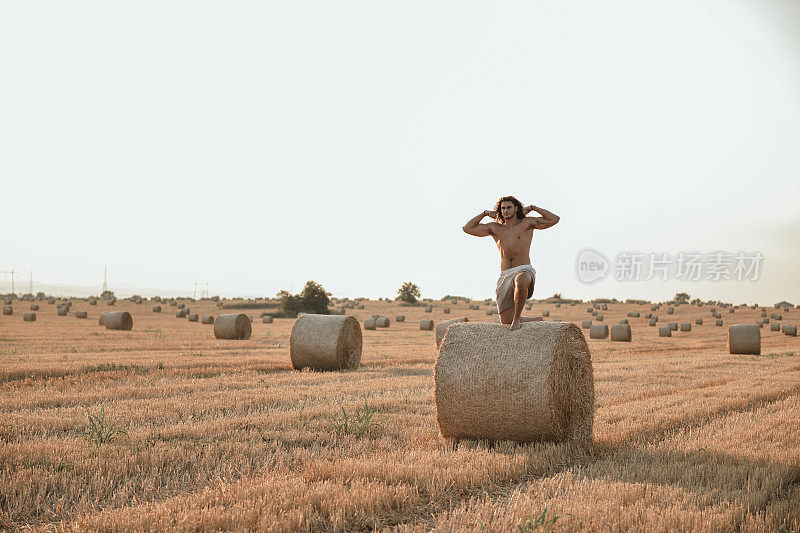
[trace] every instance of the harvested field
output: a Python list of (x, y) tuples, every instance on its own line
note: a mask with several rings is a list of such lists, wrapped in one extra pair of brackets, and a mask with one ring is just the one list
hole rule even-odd
[[(595, 398), (594, 441), (589, 445), (462, 441), (457, 445), (438, 436), (434, 397), (435, 332), (419, 330), (426, 309), (365, 300), (363, 309), (346, 309), (361, 324), (374, 314), (407, 316), (387, 329), (364, 331), (360, 369), (348, 372), (295, 371), (288, 353), (293, 319), (274, 318), (273, 323), (254, 322), (249, 340), (216, 340), (212, 329), (119, 298), (114, 309), (131, 312), (133, 331), (109, 331), (94, 320), (64, 320), (52, 306), (38, 312), (36, 322), (23, 322), (22, 313), (0, 317), (0, 530), (301, 530), (324, 531), (395, 529), (402, 531), (530, 531), (543, 512), (555, 530), (619, 531), (798, 531), (800, 523), (800, 339), (761, 328), (761, 355), (729, 355), (726, 328), (704, 323), (662, 338), (646, 319), (626, 315), (647, 310), (649, 305), (611, 304), (602, 312), (610, 325), (627, 317), (632, 331), (631, 343), (586, 338), (593, 358)], [(536, 313), (549, 311), (547, 320), (582, 322), (587, 305), (535, 304)], [(105, 420), (125, 431), (112, 441), (75, 429), (102, 411)], [(708, 307), (676, 306), (670, 320), (692, 323), (709, 315)], [(469, 317), (470, 323), (494, 321), (483, 311), (447, 301), (453, 315)], [(725, 318), (726, 325), (757, 323), (761, 310), (741, 308)], [(192, 313), (219, 316), (214, 301), (191, 302)], [(800, 310), (782, 311), (782, 324), (800, 324)], [(433, 302), (433, 316), (442, 316), (443, 302)]]

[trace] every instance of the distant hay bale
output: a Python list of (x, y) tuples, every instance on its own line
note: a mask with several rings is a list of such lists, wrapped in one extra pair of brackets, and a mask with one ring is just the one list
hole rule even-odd
[(360, 304), (356, 307), (359, 309), (364, 309), (364, 304)]
[(770, 322), (770, 318), (763, 318), (762, 321), (765, 324), (769, 324)]
[(774, 321), (775, 320), (781, 321), (782, 319), (782, 315), (778, 314), (777, 313), (774, 317)]
[(715, 323), (716, 326), (723, 326), (723, 320), (721, 319), (717, 319)]
[(191, 313), (187, 315), (187, 320), (190, 322), (198, 322), (199, 320), (199, 315), (196, 313)]
[(5, 298), (4, 299), (4, 305), (12, 305), (12, 299), (7, 297)]
[(506, 440), (521, 442), (548, 441), (572, 441), (583, 443), (592, 441), (594, 412), (594, 385), (591, 358), (585, 337), (575, 323), (525, 322), (519, 330), (511, 332), (506, 325), (482, 323), (462, 323), (451, 325), (441, 345), (435, 365), (435, 396), (437, 420), (441, 434), (444, 438)]
[(201, 320), (202, 325), (203, 324), (208, 325), (214, 324), (214, 316), (212, 315), (204, 315)]
[(4, 305), (3, 310), (3, 315), (7, 315), (8, 316), (13, 315), (13, 307), (10, 305)]
[(785, 335), (792, 336), (797, 336), (797, 327), (794, 325), (782, 325), (782, 330)]
[(119, 311), (115, 312), (104, 313), (105, 317), (104, 322), (107, 330), (123, 330), (127, 331), (132, 329), (133, 325), (133, 320), (131, 314), (126, 311)]
[(90, 306), (91, 305), (95, 306), (97, 305), (97, 301), (96, 298), (90, 298), (88, 302)]
[(30, 306), (30, 310), (33, 311), (38, 311), (39, 309), (39, 305), (37, 304), (31, 304)]
[(376, 328), (376, 319), (374, 318), (366, 318), (364, 322), (364, 329), (367, 330), (375, 330)]
[(157, 306), (153, 306), (152, 311), (152, 312), (156, 313), (160, 313), (161, 311), (162, 310), (160, 305), (155, 305)]
[(433, 307), (431, 306), (433, 305), (427, 305), (425, 308), (425, 312), (429, 313), (432, 312)]
[(659, 337), (671, 337), (671, 328), (668, 326), (660, 326), (659, 329)]
[(771, 331), (780, 331), (781, 329), (781, 325), (777, 323), (772, 323), (770, 326)]
[(47, 301), (48, 304), (53, 305), (55, 303), (55, 299), (53, 298), (48, 298)]
[(601, 314), (599, 314), (595, 316), (595, 320), (599, 321), (603, 321), (604, 320), (604, 316)]
[(424, 318), (420, 320), (420, 330), (424, 330), (431, 331), (434, 329), (434, 324), (433, 320)]
[(23, 316), (23, 320), (27, 322), (32, 322), (36, 321), (36, 313), (34, 312), (25, 312)]
[(107, 306), (115, 306), (116, 300), (117, 299), (112, 299), (107, 301)]
[[(171, 304), (169, 305), (175, 307), (177, 306), (177, 302), (173, 300), (169, 302)], [(223, 302), (219, 302), (220, 305)]]
[(691, 327), (692, 327), (691, 323), (687, 322), (685, 322), (680, 324), (680, 331), (682, 331), (686, 332), (691, 331)]
[(60, 306), (57, 308), (57, 312), (58, 316), (67, 316), (69, 312), (70, 308), (69, 306)]
[(695, 320), (695, 324), (700, 325), (704, 324), (703, 323), (703, 319), (702, 318), (698, 318)]
[(677, 322), (669, 322), (667, 326), (669, 327), (671, 331), (676, 331), (678, 330), (678, 326)]
[(245, 340), (250, 338), (252, 331), (252, 325), (250, 319), (245, 315), (241, 313), (233, 313), (220, 315), (216, 319), (214, 325), (214, 334), (216, 339), (235, 340)]
[(549, 317), (550, 314), (548, 310), (543, 310), (541, 314), (542, 314), (543, 317)]
[(556, 308), (560, 308), (561, 306), (561, 304), (560, 303), (556, 303), (555, 306)]
[(373, 314), (371, 318), (374, 319), (376, 319), (380, 317), (382, 315), (378, 314)]
[(596, 316), (598, 315), (598, 311), (596, 310), (592, 310), (592, 313), (591, 311), (592, 316)]
[(648, 323), (649, 326), (656, 326), (658, 320), (650, 319)]
[(609, 333), (609, 327), (605, 324), (593, 324), (590, 328), (590, 338), (595, 339), (603, 339), (607, 338)]
[(462, 317), (441, 322), (436, 324), (435, 331), (435, 339), (437, 348), (440, 347), (442, 341), (444, 337), (449, 326), (456, 323), (469, 322), (468, 318)]
[(583, 322), (582, 320), (581, 327), (584, 329), (588, 329), (591, 327), (592, 323), (592, 321), (590, 320), (584, 320)]
[(525, 306), (525, 310), (529, 310), (529, 312), (532, 308), (532, 304), (528, 303), (526, 303)]
[(181, 303), (177, 305), (178, 309), (183, 309), (185, 308), (185, 304), (183, 303)]
[(492, 311), (492, 309), (488, 309), (486, 310), (485, 311), (485, 315), (490, 316), (493, 314)]
[(396, 319), (395, 317), (396, 322), (405, 322), (405, 315), (396, 315)]
[(741, 324), (729, 326), (728, 337), (729, 354), (735, 354), (760, 355), (761, 349), (760, 331), (757, 325), (751, 324)]
[[(619, 321), (619, 324), (629, 324), (628, 320), (624, 318)], [(613, 330), (613, 327), (612, 328)]]
[(389, 317), (384, 317), (382, 316), (375, 319), (375, 324), (377, 328), (386, 328), (390, 327), (390, 322), (388, 318)]
[(297, 369), (308, 368), (315, 370), (353, 370), (359, 368), (362, 350), (362, 333), (360, 325), (356, 318), (351, 316), (343, 316), (304, 314), (297, 319), (293, 326), (290, 338), (290, 356), (293, 368)]
[(612, 341), (631, 342), (631, 326), (627, 324), (616, 324), (611, 326), (610, 331), (610, 340)]
[(638, 312), (634, 312), (630, 315), (635, 318), (639, 318), (640, 317), (640, 313)]
[(177, 311), (176, 312), (175, 314), (176, 318), (186, 318), (188, 313), (187, 313), (186, 309), (182, 309)]
[(760, 316), (762, 317), (766, 317), (767, 315), (766, 311), (762, 311)]
[(669, 307), (667, 310), (668, 314), (674, 314), (674, 307)]
[(88, 318), (88, 312), (84, 310), (79, 310), (75, 312), (75, 317), (79, 319), (84, 319)]
[(451, 310), (449, 307), (445, 307), (444, 309), (443, 307), (443, 313), (446, 314), (450, 314)]
[(644, 318), (649, 319), (653, 317), (652, 313), (646, 313), (644, 316)]
[(602, 304), (601, 309), (602, 310), (608, 310), (607, 304)]
[(273, 317), (270, 315), (264, 315), (262, 318), (262, 323), (268, 323), (266, 324), (273, 323)]

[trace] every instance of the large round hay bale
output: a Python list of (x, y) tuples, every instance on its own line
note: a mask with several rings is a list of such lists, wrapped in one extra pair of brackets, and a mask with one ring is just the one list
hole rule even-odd
[(102, 326), (105, 325), (105, 313), (101, 313), (98, 318), (98, 325)]
[(729, 326), (728, 339), (729, 353), (734, 354), (739, 354), (760, 355), (761, 349), (760, 331), (757, 325), (753, 324), (741, 324)]
[(653, 313), (647, 313), (643, 316), (647, 319), (651, 319), (653, 315), (651, 314)]
[(687, 322), (685, 322), (680, 324), (680, 331), (682, 331), (686, 332), (691, 331), (691, 323)]
[(39, 309), (39, 305), (37, 304), (31, 304), (30, 306), (30, 310), (33, 311), (38, 311)]
[(456, 323), (469, 322), (468, 318), (462, 317), (441, 322), (436, 324), (435, 331), (435, 339), (437, 348), (440, 346), (443, 339), (449, 326)]
[(8, 316), (13, 315), (13, 307), (10, 305), (4, 305), (3, 310), (3, 315), (7, 315)]
[(375, 330), (376, 328), (376, 319), (374, 318), (366, 318), (364, 322), (364, 329), (367, 330)]
[(797, 336), (797, 327), (794, 325), (782, 325), (782, 330), (785, 335), (792, 336)]
[(131, 314), (126, 311), (119, 311), (115, 312), (104, 313), (105, 318), (104, 321), (106, 329), (113, 330), (131, 330), (133, 326), (133, 320)]
[(382, 316), (375, 319), (375, 324), (377, 328), (386, 328), (390, 327), (390, 322), (388, 318), (389, 317), (384, 317)]
[(262, 323), (273, 323), (273, 317), (270, 315), (264, 315), (262, 318)]
[(420, 320), (420, 330), (424, 330), (431, 331), (434, 329), (434, 324), (433, 320), (424, 318)]
[(75, 317), (79, 319), (84, 319), (88, 318), (88, 312), (84, 310), (79, 310), (75, 312)]
[(187, 320), (190, 322), (198, 322), (199, 320), (199, 315), (196, 313), (191, 313), (187, 315)]
[(634, 312), (630, 314), (634, 318), (638, 318), (640, 317), (640, 313), (638, 312)]
[(36, 321), (36, 313), (34, 312), (25, 312), (23, 316), (23, 320), (27, 322), (32, 322)]
[(769, 324), (770, 322), (770, 318), (763, 318), (762, 322), (765, 324)]
[(245, 340), (250, 338), (252, 331), (252, 327), (251, 322), (247, 316), (241, 313), (233, 313), (220, 315), (216, 319), (214, 325), (214, 334), (216, 339), (241, 340)]
[(214, 324), (214, 316), (212, 315), (204, 315), (201, 320), (201, 323), (204, 324), (209, 325)]
[(584, 329), (588, 329), (591, 327), (592, 323), (592, 321), (590, 320), (584, 320), (583, 322), (582, 320), (581, 327)]
[(631, 342), (631, 329), (630, 325), (626, 323), (627, 324), (616, 324), (611, 326), (610, 331), (610, 340), (613, 341)]
[(314, 370), (350, 370), (357, 369), (360, 363), (362, 348), (362, 332), (358, 320), (353, 316), (305, 314), (297, 318), (293, 326), (290, 338), (290, 356), (293, 368), (300, 369), (308, 367)]
[(396, 322), (404, 322), (405, 320), (405, 315), (396, 315)]
[(660, 326), (659, 329), (659, 337), (671, 337), (671, 333), (672, 329), (668, 326)]
[(605, 324), (593, 324), (590, 328), (590, 338), (595, 339), (603, 339), (607, 338), (609, 333), (609, 327)]
[(715, 321), (715, 325), (717, 326), (721, 326), (723, 325), (723, 321), (722, 319), (718, 319)]
[(160, 313), (162, 310), (160, 305), (157, 305), (152, 307), (152, 312), (156, 313)]
[(439, 429), (443, 437), (516, 441), (521, 442), (544, 441), (567, 441), (588, 442), (592, 440), (594, 409), (594, 385), (591, 358), (585, 338), (577, 324), (565, 322), (525, 322), (519, 330), (511, 332), (506, 325), (483, 323), (462, 323), (451, 325), (441, 344), (435, 366), (435, 397)]
[(781, 329), (781, 325), (777, 323), (772, 323), (770, 326), (770, 330), (773, 331), (780, 331)]

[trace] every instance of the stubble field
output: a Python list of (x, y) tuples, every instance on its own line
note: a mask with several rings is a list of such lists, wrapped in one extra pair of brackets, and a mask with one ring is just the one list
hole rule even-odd
[[(377, 312), (391, 318), (391, 328), (365, 332), (361, 368), (353, 373), (292, 371), (289, 356), (290, 318), (262, 324), (255, 309), (242, 311), (257, 318), (248, 341), (215, 341), (213, 327), (176, 318), (173, 307), (162, 304), (163, 313), (151, 313), (151, 305), (119, 300), (113, 309), (76, 300), (72, 308), (90, 311), (88, 320), (57, 316), (56, 306), (41, 302), (36, 323), (22, 322), (27, 302), (14, 302), (14, 316), (0, 316), (0, 530), (207, 530), (332, 531), (390, 529), (402, 531), (530, 531), (540, 529), (603, 531), (800, 531), (800, 339), (762, 328), (762, 356), (728, 355), (727, 325), (757, 322), (759, 310), (722, 311), (725, 327), (715, 327), (708, 307), (677, 306), (674, 316), (659, 308), (659, 323), (692, 322), (692, 330), (661, 339), (645, 318), (632, 318), (632, 343), (588, 339), (593, 361), (596, 399), (594, 442), (589, 446), (463, 442), (456, 447), (439, 437), (435, 414), (433, 372), (436, 353), (433, 332), (419, 330), (420, 317), (438, 321), (467, 315), (472, 322), (495, 319), (460, 302), (448, 316), (437, 301), (433, 311), (368, 300), (363, 310), (347, 310), (361, 321)], [(99, 446), (75, 430), (103, 411), (103, 426), (125, 431)], [(579, 322), (589, 318), (585, 304), (560, 307), (542, 303), (524, 314), (531, 316), (548, 309), (551, 319)], [(122, 309), (134, 314), (133, 331), (110, 331), (97, 325), (98, 313)], [(630, 311), (650, 312), (649, 306), (610, 303), (603, 322), (614, 325)], [(193, 313), (220, 314), (213, 302), (190, 302)], [(800, 310), (781, 313), (783, 323), (800, 325)], [(397, 313), (406, 314), (406, 323), (394, 322)]]

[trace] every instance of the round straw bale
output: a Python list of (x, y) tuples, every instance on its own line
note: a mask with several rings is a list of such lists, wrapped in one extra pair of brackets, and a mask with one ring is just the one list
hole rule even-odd
[(178, 318), (186, 318), (187, 314), (188, 314), (186, 310), (185, 309), (181, 309), (181, 310), (176, 311), (175, 316)]
[(88, 303), (91, 305), (95, 306), (97, 305), (97, 301), (96, 298), (90, 298)]
[(69, 312), (70, 308), (69, 306), (59, 306), (57, 309), (58, 316), (67, 316)]
[(157, 305), (155, 306), (153, 306), (152, 311), (155, 313), (160, 313), (161, 311), (161, 306)]
[(4, 305), (3, 310), (3, 315), (13, 315), (13, 307), (10, 305)]
[(36, 321), (36, 313), (34, 312), (25, 312), (23, 316), (23, 320), (27, 322), (32, 322)]
[(39, 309), (39, 305), (37, 304), (31, 304), (30, 306), (30, 310), (33, 311), (38, 311)]
[(669, 307), (667, 310), (668, 314), (673, 314), (674, 312), (674, 307)]
[(7, 297), (5, 298), (4, 299), (4, 305), (12, 305), (12, 299)]
[(647, 319), (649, 319), (653, 317), (652, 313), (647, 313), (643, 316)]
[(715, 321), (715, 325), (717, 326), (721, 326), (723, 325), (723, 321), (722, 319), (718, 319)]
[(178, 309), (183, 309), (185, 308), (185, 304), (183, 303), (181, 303), (177, 305)]
[(660, 326), (659, 329), (659, 337), (671, 337), (671, 328), (668, 326)]
[(405, 320), (405, 315), (396, 315), (396, 319), (395, 317), (396, 322), (404, 322)]
[(374, 318), (366, 318), (364, 322), (364, 329), (367, 330), (375, 330), (376, 328), (376, 319)]
[(556, 303), (555, 306), (556, 308), (560, 308), (561, 306), (561, 304), (560, 303)]
[(107, 330), (131, 330), (133, 326), (133, 320), (131, 314), (126, 311), (119, 311), (106, 313), (104, 322)]
[(443, 339), (449, 326), (456, 323), (469, 322), (468, 318), (464, 317), (449, 320), (438, 323), (435, 328), (435, 339), (437, 348), (440, 346)]
[(595, 316), (595, 319), (598, 321), (603, 321), (604, 319), (603, 315), (601, 314), (599, 314)]
[(680, 331), (684, 331), (686, 332), (691, 331), (691, 323), (687, 322), (685, 322), (680, 324)]
[(651, 319), (650, 318), (648, 325), (651, 326), (655, 326), (657, 324), (657, 320)]
[(730, 308), (729, 311), (729, 313), (734, 313), (734, 308)]
[(431, 305), (427, 305), (425, 308), (425, 312), (429, 313), (432, 312), (432, 307)]
[[(173, 300), (169, 302), (171, 304), (169, 305), (175, 307), (177, 306), (177, 302)], [(221, 303), (223, 302), (218, 302)]]
[(772, 323), (770, 326), (770, 330), (773, 331), (780, 331), (781, 329), (781, 325), (777, 323)]
[(782, 325), (782, 330), (785, 335), (792, 336), (797, 336), (797, 327), (794, 325)]
[(98, 318), (98, 325), (102, 326), (105, 325), (105, 313), (101, 313)]
[(446, 314), (450, 314), (451, 310), (449, 307), (445, 307), (444, 309), (443, 307), (443, 313)]
[(595, 339), (604, 339), (608, 337), (609, 333), (609, 327), (605, 324), (593, 324), (590, 328), (590, 338)]
[(631, 342), (631, 326), (627, 324), (616, 324), (611, 326), (610, 331), (610, 341), (616, 341)]
[(51, 305), (55, 303), (55, 299), (53, 298), (48, 298), (47, 301), (47, 303)]
[(270, 315), (264, 315), (262, 318), (262, 323), (273, 323), (273, 317)]
[(116, 300), (117, 299), (112, 299), (107, 301), (107, 306), (115, 306)]
[(373, 314), (371, 318), (376, 319), (380, 317), (382, 315), (378, 314)]
[(485, 315), (490, 316), (493, 314), (492, 311), (492, 309), (488, 309), (486, 310), (485, 311)]
[(728, 339), (729, 353), (734, 354), (741, 354), (760, 355), (761, 351), (760, 329), (754, 324), (741, 324), (729, 326)]
[(420, 330), (424, 330), (431, 331), (434, 329), (434, 324), (433, 320), (429, 319), (424, 319), (424, 318), (420, 320)]
[(769, 324), (770, 322), (770, 318), (763, 318), (762, 322), (765, 324)]
[(212, 315), (204, 315), (201, 320), (201, 323), (207, 325), (214, 324), (214, 316)]
[(541, 314), (542, 314), (543, 317), (549, 317), (550, 314), (548, 310), (543, 310)]
[(640, 313), (638, 312), (634, 312), (630, 315), (635, 318), (639, 318), (640, 317)]
[(359, 309), (364, 309), (364, 304), (360, 304), (356, 307)]
[(628, 320), (625, 318), (624, 318), (619, 321), (619, 324), (629, 324)]
[(216, 319), (214, 325), (214, 334), (216, 339), (224, 339), (245, 340), (250, 338), (252, 331), (252, 327), (251, 322), (245, 314), (238, 313), (219, 315)]
[(760, 316), (762, 317), (766, 317), (767, 315), (766, 311), (762, 311)]
[(602, 310), (608, 310), (607, 304), (602, 304), (601, 309)]
[(591, 327), (592, 323), (592, 321), (590, 320), (584, 320), (583, 322), (582, 320), (581, 327), (584, 329), (588, 329)]
[(526, 303), (525, 306), (525, 310), (531, 310), (532, 308), (532, 304), (528, 303)]
[(298, 370), (306, 367), (316, 370), (352, 370), (357, 369), (360, 363), (362, 348), (362, 332), (358, 320), (354, 317), (311, 314), (305, 314), (297, 318), (293, 326), (290, 338), (290, 356), (293, 368)]
[(700, 325), (704, 324), (703, 323), (703, 319), (702, 318), (698, 318), (695, 320), (695, 324)]
[(678, 324), (675, 322), (669, 322), (667, 326), (669, 327), (671, 331), (677, 331), (678, 329)]
[(778, 314), (776, 314), (774, 318), (774, 319), (779, 321), (782, 320), (782, 315)]
[(586, 310), (587, 313), (592, 313), (593, 309), (590, 307), (589, 306)]
[(389, 317), (384, 317), (382, 316), (375, 319), (375, 324), (377, 328), (386, 328), (390, 327), (390, 322), (388, 318)]
[(594, 385), (591, 358), (585, 338), (578, 326), (567, 322), (525, 322), (518, 331), (510, 331), (506, 325), (483, 323), (462, 323), (451, 325), (441, 344), (435, 366), (435, 397), (439, 429), (444, 438), (456, 438), (506, 440), (521, 442), (544, 441), (567, 441), (588, 442), (592, 440), (594, 412)]
[(79, 310), (75, 312), (75, 317), (80, 319), (84, 319), (88, 318), (88, 312), (84, 310)]
[(196, 313), (191, 313), (187, 315), (187, 320), (190, 322), (198, 322), (199, 320), (199, 315)]

